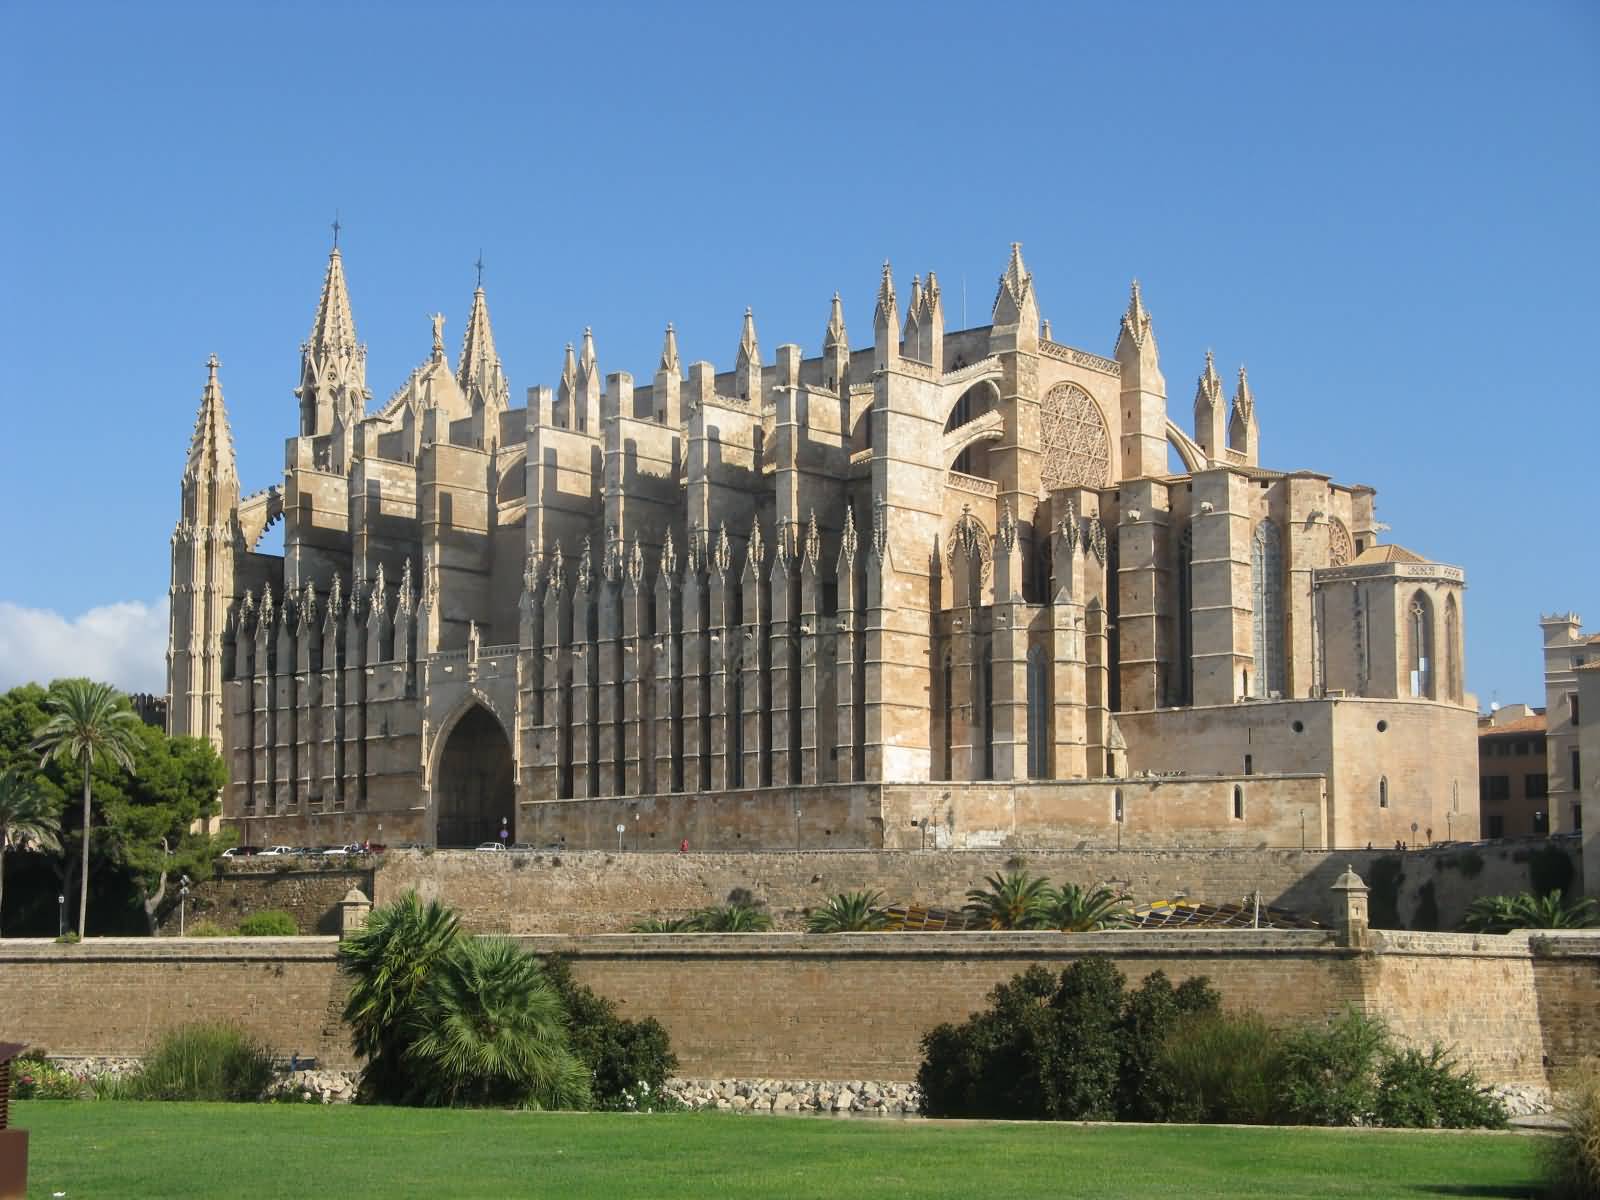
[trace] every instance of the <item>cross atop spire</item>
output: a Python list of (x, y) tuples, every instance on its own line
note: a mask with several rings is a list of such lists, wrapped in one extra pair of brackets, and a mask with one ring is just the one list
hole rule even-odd
[(333, 237), (332, 247), (335, 252), (338, 248), (339, 238), (342, 227), (337, 209), (335, 218), (331, 226)]
[(481, 291), (483, 286), (483, 271), (485, 266), (481, 249), (480, 249), (475, 264), (478, 291)]

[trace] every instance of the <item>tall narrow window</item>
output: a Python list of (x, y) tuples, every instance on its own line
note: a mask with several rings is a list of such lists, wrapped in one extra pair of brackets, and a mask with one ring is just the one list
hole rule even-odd
[(1236, 820), (1242, 820), (1244, 815), (1244, 802), (1242, 786), (1236, 784), (1233, 789), (1233, 818)]
[(1269, 518), (1257, 524), (1252, 546), (1253, 645), (1256, 695), (1262, 698), (1283, 694), (1286, 686), (1284, 647), (1284, 575), (1281, 539), (1276, 526)]
[(1247, 753), (1244, 757), (1244, 768), (1243, 773), (1248, 776), (1253, 775), (1253, 755)]
[(1119, 823), (1123, 822), (1124, 818), (1124, 807), (1123, 794), (1120, 788), (1114, 789), (1113, 796), (1113, 816), (1115, 821)]
[(1388, 784), (1386, 775), (1380, 779), (1379, 790), (1379, 802), (1380, 808), (1387, 808), (1389, 805)]
[(1574, 726), (1580, 725), (1580, 716), (1579, 697), (1578, 693), (1574, 692), (1568, 694), (1568, 700), (1571, 724)]
[(1459, 614), (1456, 600), (1453, 594), (1446, 597), (1445, 606), (1445, 623), (1443, 652), (1446, 676), (1446, 699), (1458, 702), (1463, 698), (1463, 690), (1460, 655), (1460, 641)]
[(1028, 777), (1035, 779), (1047, 778), (1049, 734), (1046, 669), (1043, 649), (1035, 647), (1028, 652), (1026, 682), (1028, 755)]
[(1177, 613), (1178, 641), (1174, 691), (1171, 702), (1176, 705), (1185, 706), (1194, 704), (1193, 647), (1193, 565), (1192, 527), (1186, 525), (1179, 540), (1177, 568)]
[(1434, 698), (1433, 660), (1433, 618), (1431, 602), (1425, 593), (1420, 590), (1413, 595), (1408, 612), (1408, 648), (1411, 696), (1417, 698)]

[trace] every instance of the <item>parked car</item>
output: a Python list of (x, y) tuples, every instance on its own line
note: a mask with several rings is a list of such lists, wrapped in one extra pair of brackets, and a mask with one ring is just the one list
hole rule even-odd
[(490, 841), (479, 844), (475, 849), (480, 852), (505, 852), (506, 848), (503, 844), (497, 841)]
[(304, 846), (292, 848), (291, 853), (298, 856), (314, 856), (320, 852), (315, 848)]
[(534, 852), (537, 848), (534, 844), (525, 842), (514, 842), (506, 848), (510, 851), (517, 852)]
[(344, 857), (350, 855), (352, 852), (359, 853), (359, 846), (353, 852), (349, 845), (325, 847), (322, 851), (323, 857)]
[(279, 845), (270, 847), (262, 851), (260, 857), (274, 857), (289, 856), (297, 853), (294, 849), (288, 846)]
[(259, 855), (262, 851), (259, 847), (244, 845), (229, 848), (222, 852), (221, 858), (234, 858), (251, 857)]

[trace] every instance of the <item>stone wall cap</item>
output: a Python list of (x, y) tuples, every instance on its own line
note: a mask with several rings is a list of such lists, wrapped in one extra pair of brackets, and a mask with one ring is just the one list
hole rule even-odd
[(1353, 864), (1347, 864), (1345, 871), (1339, 876), (1333, 884), (1331, 890), (1348, 892), (1355, 891), (1366, 892), (1370, 889), (1354, 871)]

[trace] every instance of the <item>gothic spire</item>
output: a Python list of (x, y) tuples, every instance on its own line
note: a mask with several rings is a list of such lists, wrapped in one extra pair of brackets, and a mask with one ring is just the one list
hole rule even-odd
[(992, 324), (999, 326), (1017, 325), (1026, 322), (1032, 328), (1036, 323), (1036, 307), (1033, 303), (1032, 279), (1025, 267), (1021, 254), (1019, 242), (1013, 242), (1007, 268), (1001, 276), (992, 315)]
[(357, 349), (358, 343), (340, 252), (336, 244), (330, 254), (322, 290), (308, 343), (308, 349), (313, 356), (320, 358), (342, 353), (352, 353)]
[(559, 381), (560, 391), (563, 400), (570, 398), (576, 388), (577, 370), (573, 344), (569, 341), (565, 347), (563, 365)]
[(1215, 368), (1213, 352), (1208, 349), (1205, 358), (1205, 369), (1199, 377), (1196, 400), (1196, 411), (1200, 411), (1203, 404), (1208, 407), (1218, 406), (1222, 405), (1222, 382)]
[(832, 299), (829, 319), (826, 328), (824, 340), (824, 350), (847, 344), (847, 335), (843, 316), (841, 298), (836, 290)]
[(1140, 282), (1136, 279), (1132, 282), (1129, 306), (1121, 321), (1118, 340), (1119, 344), (1125, 337), (1131, 339), (1135, 346), (1143, 348), (1151, 336), (1152, 326), (1151, 317), (1143, 306)]
[(208, 377), (197, 414), (184, 476), (185, 482), (197, 482), (203, 479), (213, 482), (237, 484), (235, 455), (222, 392), (218, 378), (219, 359), (213, 353), (207, 363)]
[(578, 365), (583, 377), (587, 379), (594, 377), (597, 367), (597, 359), (591, 327), (586, 326), (583, 337), (582, 348), (579, 358)]
[(658, 370), (675, 375), (681, 375), (681, 365), (674, 326), (670, 321), (666, 329), (660, 362)]
[(1254, 419), (1254, 400), (1249, 385), (1245, 367), (1241, 365), (1238, 371), (1238, 382), (1233, 401), (1233, 411), (1241, 419), (1247, 422)]
[(483, 390), (485, 400), (500, 400), (502, 407), (509, 403), (509, 391), (504, 378), (500, 359), (496, 351), (484, 289), (480, 281), (475, 293), (462, 344), (457, 377), (463, 392), (470, 394), (474, 384)]
[(738, 363), (741, 367), (748, 365), (760, 365), (760, 356), (752, 310), (748, 305), (744, 315), (738, 352)]
[(895, 326), (897, 319), (897, 305), (890, 261), (886, 259), (883, 265), (875, 312), (875, 325), (888, 325), (891, 329)]

